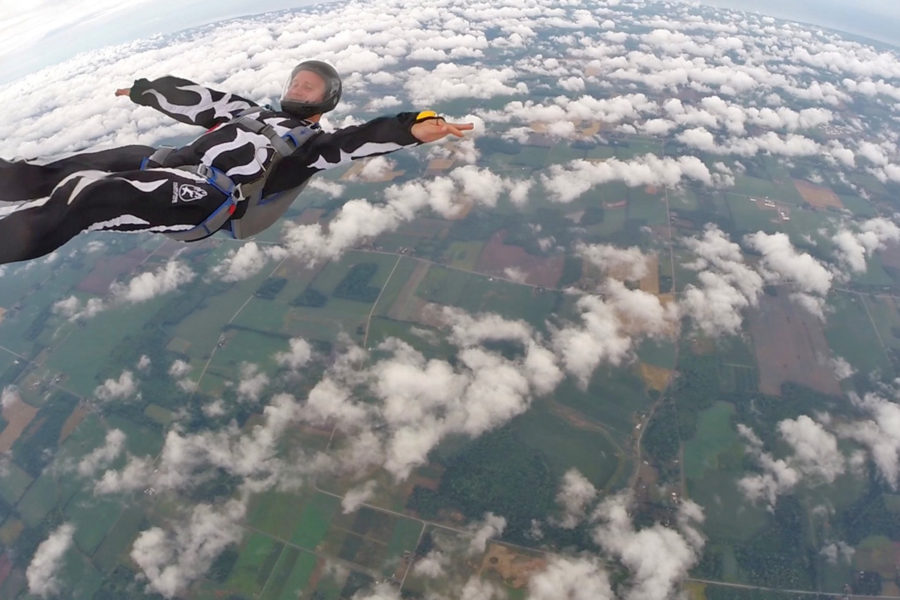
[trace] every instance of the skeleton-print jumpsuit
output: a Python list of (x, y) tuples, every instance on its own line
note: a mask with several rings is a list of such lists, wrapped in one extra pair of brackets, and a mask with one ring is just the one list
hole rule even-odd
[[(202, 222), (226, 201), (227, 194), (201, 176), (177, 167), (205, 164), (220, 170), (236, 184), (249, 183), (266, 176), (264, 196), (298, 187), (316, 172), (342, 165), (349, 160), (391, 152), (420, 143), (409, 131), (418, 113), (403, 113), (326, 133), (321, 131), (266, 172), (275, 155), (270, 139), (235, 120), (239, 114), (258, 105), (244, 98), (203, 87), (184, 79), (168, 76), (154, 80), (138, 79), (131, 88), (130, 97), (136, 103), (152, 107), (181, 122), (205, 127), (209, 130), (190, 143), (171, 152), (160, 165), (146, 162), (155, 149), (149, 146), (135, 145), (77, 154), (53, 161), (0, 159), (0, 264), (30, 259), (50, 253), (82, 231), (105, 230), (171, 232), (188, 230)], [(251, 114), (253, 119), (272, 126), (280, 136), (305, 123), (288, 113), (266, 107)]]

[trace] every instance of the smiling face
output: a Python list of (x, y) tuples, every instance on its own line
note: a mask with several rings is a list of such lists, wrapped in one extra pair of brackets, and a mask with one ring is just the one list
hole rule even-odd
[(301, 70), (292, 79), (284, 95), (284, 100), (289, 100), (307, 103), (318, 103), (324, 101), (326, 90), (326, 82), (322, 77), (313, 71), (305, 70)]

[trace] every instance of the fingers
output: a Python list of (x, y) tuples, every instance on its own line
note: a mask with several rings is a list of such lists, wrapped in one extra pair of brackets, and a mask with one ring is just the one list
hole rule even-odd
[(116, 90), (115, 95), (116, 96), (130, 95), (130, 89), (128, 88), (121, 88)]
[(445, 132), (453, 135), (457, 137), (463, 137), (462, 131), (470, 130), (474, 129), (474, 124), (470, 123), (450, 123), (444, 122), (442, 125)]

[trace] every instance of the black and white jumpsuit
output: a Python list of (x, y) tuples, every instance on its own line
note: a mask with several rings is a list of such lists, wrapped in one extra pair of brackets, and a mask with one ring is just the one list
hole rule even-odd
[[(0, 161), (0, 264), (35, 258), (52, 252), (80, 232), (99, 230), (168, 232), (188, 230), (202, 222), (227, 199), (227, 195), (203, 177), (177, 167), (204, 164), (224, 172), (235, 184), (248, 183), (265, 176), (275, 152), (269, 139), (234, 120), (241, 112), (258, 105), (241, 97), (210, 89), (180, 78), (167, 76), (151, 81), (139, 78), (131, 88), (130, 97), (134, 102), (156, 109), (181, 122), (205, 127), (209, 130), (187, 145), (172, 151), (161, 165), (140, 166), (156, 150), (150, 146), (133, 145), (100, 151), (81, 153), (51, 162), (32, 160)], [(382, 154), (420, 144), (410, 131), (418, 113), (411, 112), (389, 117), (381, 117), (360, 125), (315, 135), (293, 153), (281, 160), (267, 177), (263, 195), (296, 188), (318, 171), (335, 167), (354, 159)], [(265, 107), (251, 117), (270, 126), (281, 136), (306, 122), (290, 114)]]

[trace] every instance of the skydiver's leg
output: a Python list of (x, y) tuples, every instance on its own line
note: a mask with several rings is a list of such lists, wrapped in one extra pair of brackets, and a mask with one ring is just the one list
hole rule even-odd
[(110, 174), (96, 171), (84, 171), (72, 174), (61, 182), (48, 197), (14, 206), (0, 207), (0, 264), (36, 258), (54, 251), (80, 232), (88, 230), (141, 231), (175, 231), (189, 229), (203, 221), (226, 200), (226, 196), (199, 176), (177, 169), (161, 168)]
[(10, 161), (0, 158), (0, 201), (12, 202), (47, 197), (63, 179), (78, 171), (92, 170), (112, 172), (139, 170), (142, 159), (153, 153), (155, 148), (139, 145), (130, 145), (101, 151), (74, 154), (51, 162), (46, 162), (34, 159)]

